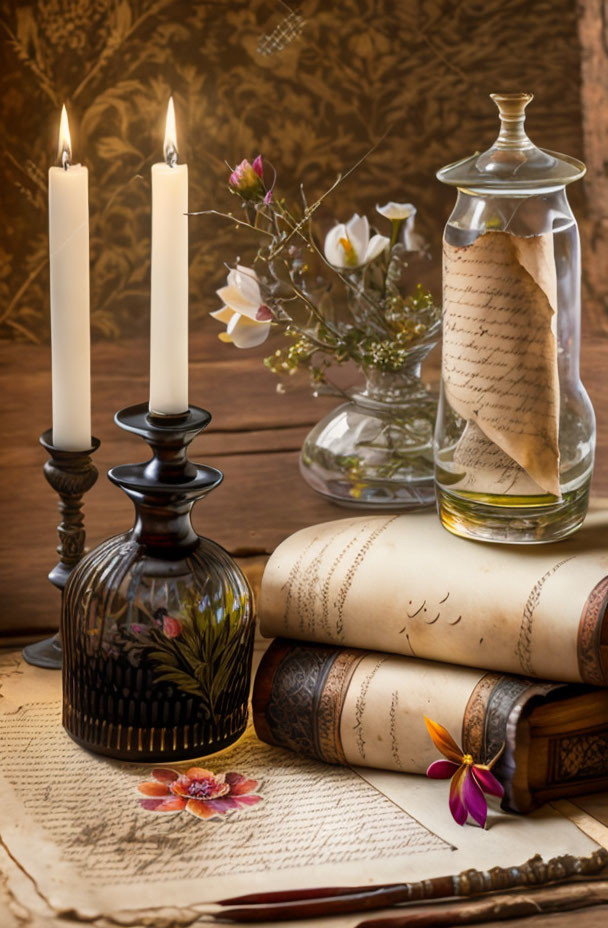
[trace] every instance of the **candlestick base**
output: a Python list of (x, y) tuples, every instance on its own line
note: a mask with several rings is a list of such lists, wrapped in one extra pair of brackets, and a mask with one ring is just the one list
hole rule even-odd
[(94, 752), (128, 760), (159, 762), (212, 754), (236, 740), (246, 728), (254, 626), (252, 594), (245, 576), (224, 548), (194, 532), (189, 516), (194, 503), (220, 484), (223, 474), (213, 467), (191, 463), (186, 454), (190, 443), (212, 418), (205, 410), (191, 406), (185, 416), (161, 418), (149, 414), (146, 403), (117, 412), (115, 420), (120, 427), (144, 438), (152, 448), (153, 457), (145, 463), (114, 467), (108, 477), (132, 499), (137, 514), (132, 531), (108, 539), (87, 555), (75, 569), (65, 589), (62, 625), (64, 640), (64, 726), (73, 739)]
[(42, 668), (60, 670), (62, 665), (62, 651), (61, 638), (59, 632), (54, 635), (33, 643), (23, 648), (22, 655), (26, 662), (32, 665)]
[[(85, 553), (85, 543), (84, 516), (82, 512), (82, 496), (96, 483), (98, 472), (90, 457), (100, 446), (100, 440), (92, 436), (91, 448), (80, 451), (67, 451), (53, 446), (52, 429), (47, 429), (38, 440), (51, 456), (44, 464), (44, 474), (51, 487), (58, 493), (61, 521), (58, 527), (59, 544), (57, 550), (61, 560), (50, 572), (47, 579), (62, 592), (72, 570)], [(22, 652), (24, 659), (30, 664), (46, 669), (62, 669), (62, 652), (61, 637), (59, 632), (52, 636), (26, 646)]]

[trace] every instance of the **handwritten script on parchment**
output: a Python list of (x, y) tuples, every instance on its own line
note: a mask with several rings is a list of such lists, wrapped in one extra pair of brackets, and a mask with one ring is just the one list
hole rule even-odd
[(464, 475), (458, 482), (452, 485), (453, 489), (469, 490), (477, 492), (490, 492), (502, 495), (516, 495), (525, 496), (542, 494), (543, 490), (513, 459), (496, 444), (489, 439), (473, 421), (469, 421), (456, 447), (453, 462)]
[[(72, 742), (61, 728), (60, 679), (21, 662), (16, 672), (0, 682), (0, 886), (9, 885), (23, 923), (24, 908), (45, 912), (44, 925), (56, 922), (53, 913), (64, 913), (102, 928), (97, 916), (104, 915), (103, 925), (203, 925), (220, 909), (211, 901), (246, 892), (325, 886), (354, 886), (422, 879), (521, 861), (533, 850), (547, 857), (559, 853), (588, 854), (594, 845), (577, 827), (554, 813), (520, 819), (490, 811), (490, 828), (480, 836), (477, 829), (461, 829), (445, 812), (445, 783), (407, 774), (329, 766), (258, 742), (251, 731), (236, 744), (203, 762), (216, 773), (237, 769), (258, 780), (263, 801), (250, 808), (203, 821), (181, 812), (154, 813), (140, 807), (137, 784), (149, 775), (149, 766), (141, 767), (91, 755)], [(353, 928), (362, 920), (359, 912), (340, 920), (335, 928)], [(14, 872), (7, 871), (4, 859), (9, 853)], [(373, 689), (368, 687), (368, 700), (374, 701)], [(375, 734), (365, 726), (366, 738)], [(194, 761), (178, 764), (183, 770)]]
[(444, 269), (443, 378), (446, 398), (456, 413), (469, 422), (475, 423), (486, 437), (522, 468), (543, 491), (559, 496), (559, 452), (558, 448), (559, 392), (555, 327), (557, 292), (552, 236), (548, 235), (521, 238), (502, 232), (487, 232), (467, 247), (456, 247), (444, 241)]
[[(38, 883), (51, 888), (57, 901), (68, 897), (85, 911), (94, 908), (99, 897), (111, 908), (199, 903), (250, 889), (254, 878), (257, 886), (278, 887), (283, 873), (292, 882), (300, 872), (314, 882), (320, 875), (342, 867), (370, 867), (370, 862), (446, 852), (449, 857), (452, 847), (347, 768), (324, 765), (259, 742), (251, 729), (237, 744), (206, 763), (217, 773), (236, 770), (256, 779), (264, 801), (246, 811), (203, 822), (183, 813), (153, 813), (141, 808), (136, 784), (150, 778), (150, 765), (138, 767), (95, 757), (74, 744), (61, 728), (61, 703), (55, 702), (22, 704), (15, 712), (0, 713), (0, 830), (12, 853), (32, 867)], [(180, 771), (192, 764), (178, 764)]]
[[(262, 634), (385, 652), (504, 672), (531, 674), (550, 680), (602, 683), (599, 644), (604, 613), (595, 605), (602, 602), (601, 586), (608, 575), (608, 552), (604, 541), (608, 530), (608, 512), (591, 512), (581, 530), (555, 550), (552, 545), (523, 549), (516, 546), (473, 545), (445, 531), (434, 514), (370, 516), (325, 523), (303, 529), (280, 544), (267, 563), (260, 591), (258, 614)], [(313, 567), (323, 582), (313, 577)]]

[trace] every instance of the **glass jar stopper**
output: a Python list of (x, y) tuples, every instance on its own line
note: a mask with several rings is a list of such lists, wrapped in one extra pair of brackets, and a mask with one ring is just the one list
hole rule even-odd
[(530, 140), (524, 128), (525, 110), (534, 97), (532, 93), (494, 93), (489, 95), (498, 107), (500, 120), (500, 131), (493, 145), (486, 151), (446, 166), (439, 170), (436, 176), (444, 183), (465, 189), (488, 188), (497, 193), (515, 193), (519, 190), (550, 189), (562, 186), (582, 177), (586, 169), (582, 162), (570, 156), (539, 148)]

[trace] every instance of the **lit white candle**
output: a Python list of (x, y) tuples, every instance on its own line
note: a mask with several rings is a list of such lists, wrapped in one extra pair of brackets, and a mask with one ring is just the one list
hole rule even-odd
[(188, 410), (188, 218), (188, 175), (187, 164), (177, 164), (177, 142), (173, 101), (171, 97), (168, 106), (164, 147), (165, 162), (152, 165), (152, 243), (151, 266), (151, 337), (150, 360), (150, 412), (163, 415), (180, 414)]
[(66, 109), (63, 105), (60, 125), (58, 159), (61, 166), (49, 168), (49, 228), (52, 385), (53, 445), (63, 450), (85, 450), (91, 447), (90, 333), (89, 274), (88, 169), (80, 164), (71, 165), (71, 143)]

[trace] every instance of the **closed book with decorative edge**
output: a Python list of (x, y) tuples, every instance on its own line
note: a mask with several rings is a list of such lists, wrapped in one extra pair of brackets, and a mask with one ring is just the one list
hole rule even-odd
[(374, 516), (338, 520), (302, 529), (280, 544), (266, 565), (257, 609), (262, 635), (379, 651), (555, 681), (608, 686), (608, 512), (591, 512), (577, 535), (555, 545), (489, 545), (458, 538), (444, 530), (434, 514)]
[(526, 813), (543, 802), (608, 788), (608, 690), (577, 684), (551, 683), (527, 678), (363, 650), (277, 639), (270, 645), (259, 666), (253, 690), (253, 715), (256, 732), (263, 741), (328, 762), (423, 774), (430, 763), (439, 757), (424, 724), (425, 715), (445, 726), (477, 762), (488, 762), (505, 745), (494, 771), (505, 787), (504, 809)]

